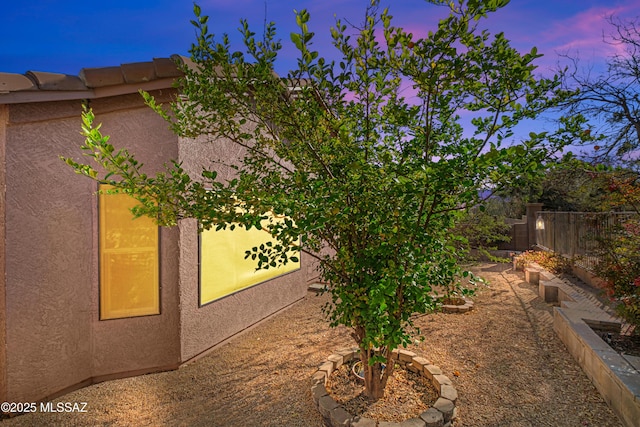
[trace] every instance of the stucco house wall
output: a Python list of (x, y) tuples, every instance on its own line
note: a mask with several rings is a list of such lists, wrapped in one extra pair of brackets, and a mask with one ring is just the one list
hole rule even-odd
[[(227, 296), (198, 308), (198, 244), (197, 225), (195, 221), (183, 221), (180, 225), (181, 235), (181, 300), (185, 303), (181, 311), (182, 334), (181, 338), (182, 358), (186, 360), (196, 356), (211, 347), (211, 342), (218, 343), (237, 332), (244, 326), (251, 325), (268, 316), (278, 309), (291, 304), (304, 296), (306, 292), (306, 286), (299, 285), (307, 282), (307, 272), (305, 267)], [(225, 181), (235, 178), (234, 170), (223, 165), (244, 157), (245, 150), (229, 141), (221, 140), (212, 141), (204, 137), (194, 139), (181, 139), (179, 144), (180, 156), (183, 168), (196, 177), (202, 169), (215, 167), (219, 179)], [(309, 263), (308, 255), (302, 253), (302, 267)], [(211, 164), (212, 159), (221, 160), (221, 164)]]
[[(7, 395), (23, 402), (34, 395), (48, 396), (69, 385), (89, 378), (91, 370), (90, 350), (91, 346), (90, 315), (91, 294), (83, 290), (83, 284), (90, 284), (92, 271), (90, 254), (92, 250), (91, 214), (83, 216), (83, 211), (91, 213), (90, 201), (80, 195), (90, 193), (90, 183), (73, 180), (61, 167), (57, 167), (56, 157), (51, 154), (61, 150), (69, 123), (63, 112), (71, 107), (68, 103), (53, 104), (32, 108), (25, 104), (10, 106), (5, 143), (6, 202), (4, 211), (6, 222), (4, 245), (6, 253), (6, 339)], [(55, 106), (58, 114), (52, 117), (43, 112)], [(75, 301), (71, 306), (67, 303), (71, 297)], [(40, 379), (33, 384), (31, 377)]]
[(308, 276), (307, 258), (303, 255), (301, 269), (254, 286), (200, 307), (198, 303), (198, 238), (196, 222), (184, 219), (177, 227), (160, 229), (160, 290), (161, 314), (112, 320), (99, 320), (99, 261), (97, 184), (76, 174), (58, 158), (64, 156), (81, 159), (80, 115), (83, 101), (88, 100), (104, 133), (110, 135), (113, 145), (125, 146), (143, 162), (148, 173), (160, 170), (170, 159), (179, 159), (191, 168), (199, 168), (208, 153), (228, 159), (239, 153), (227, 145), (180, 139), (170, 132), (166, 123), (143, 103), (138, 89), (151, 91), (159, 100), (167, 101), (176, 93), (172, 86), (179, 72), (172, 60), (164, 58), (152, 62), (83, 70), (78, 77), (36, 72), (23, 75), (0, 73), (0, 185), (5, 190), (0, 193), (0, 344), (0, 401), (35, 401), (48, 399), (93, 382), (154, 371), (173, 369), (305, 296)]
[[(6, 401), (7, 392), (6, 361), (6, 266), (5, 245), (0, 243), (0, 401)], [(5, 242), (5, 205), (5, 168), (0, 166), (0, 242)], [(0, 165), (5, 165), (6, 128), (8, 117), (8, 107), (4, 105), (0, 105)]]
[[(197, 224), (193, 221), (183, 221), (180, 225), (181, 234), (180, 297), (182, 304), (181, 313), (181, 360), (186, 361), (198, 356), (237, 333), (301, 299), (307, 292), (307, 284), (306, 269), (302, 268), (227, 296), (200, 307), (198, 305), (198, 278), (197, 253), (198, 249)], [(301, 266), (309, 262), (308, 255), (303, 253)]]
[[(78, 176), (59, 159), (59, 155), (79, 158), (81, 100), (16, 104), (10, 106), (5, 145), (6, 201), (5, 207), (6, 223), (6, 314), (7, 394), (17, 401), (28, 401), (53, 395), (70, 386), (107, 375), (156, 368), (175, 367), (179, 364), (178, 333), (178, 294), (177, 289), (178, 261), (177, 230), (161, 230), (161, 315), (103, 321), (98, 320), (97, 185), (92, 181)], [(138, 95), (126, 95), (116, 99), (95, 100), (90, 102), (114, 140), (129, 146), (151, 170), (159, 170), (163, 163), (177, 156), (177, 138), (169, 132), (163, 121), (141, 103)]]

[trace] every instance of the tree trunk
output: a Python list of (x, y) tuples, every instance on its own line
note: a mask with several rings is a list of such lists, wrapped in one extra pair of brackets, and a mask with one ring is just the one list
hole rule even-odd
[(361, 348), (361, 359), (363, 366), (365, 389), (364, 393), (369, 398), (376, 401), (383, 397), (388, 377), (392, 373), (394, 365), (390, 360), (390, 357), (387, 357), (386, 366), (383, 371), (383, 364), (379, 362), (369, 365), (369, 358), (374, 354), (372, 350), (364, 351)]

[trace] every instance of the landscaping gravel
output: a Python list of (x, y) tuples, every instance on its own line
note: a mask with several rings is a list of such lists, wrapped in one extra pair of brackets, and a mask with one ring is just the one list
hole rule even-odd
[[(329, 329), (320, 309), (329, 299), (327, 295), (319, 296), (309, 293), (304, 299), (178, 370), (106, 382), (78, 390), (59, 398), (55, 402), (87, 402), (86, 413), (41, 413), (29, 414), (2, 421), (3, 426), (276, 426), (321, 427), (323, 422), (313, 403), (310, 391), (310, 377), (333, 351), (354, 345), (346, 328)], [(490, 283), (478, 289), (473, 310), (465, 314), (432, 314), (419, 317), (416, 322), (427, 340), (408, 348), (439, 366), (452, 381), (458, 393), (458, 417), (453, 426), (481, 427), (486, 426), (618, 427), (622, 425), (553, 332), (552, 308), (537, 298), (537, 288), (524, 282), (523, 274), (511, 271), (506, 264), (485, 264), (474, 269)]]

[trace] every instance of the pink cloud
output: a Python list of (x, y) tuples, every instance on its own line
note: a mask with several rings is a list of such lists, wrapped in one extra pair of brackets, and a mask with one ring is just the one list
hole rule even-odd
[(560, 54), (568, 54), (572, 56), (579, 56), (582, 61), (593, 62), (599, 62), (616, 54), (624, 54), (624, 46), (610, 43), (615, 29), (608, 21), (609, 17), (625, 20), (632, 20), (640, 14), (640, 5), (630, 1), (625, 4), (608, 7), (604, 6), (591, 8), (568, 18), (554, 23), (547, 32), (541, 34), (545, 44)]
[(605, 19), (610, 16), (621, 16), (624, 9), (623, 7), (613, 8), (600, 7), (593, 8), (564, 20), (555, 23), (546, 34), (542, 34), (543, 38), (559, 53), (582, 53), (591, 56), (608, 56), (615, 52), (615, 47), (609, 44), (603, 42), (603, 35), (607, 35), (610, 31), (610, 27)]

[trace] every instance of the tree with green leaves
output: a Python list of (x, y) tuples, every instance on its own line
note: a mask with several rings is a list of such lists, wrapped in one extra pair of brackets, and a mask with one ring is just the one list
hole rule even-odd
[(456, 221), (456, 225), (451, 231), (453, 236), (455, 236), (454, 243), (458, 248), (466, 250), (466, 261), (474, 261), (482, 259), (486, 259), (499, 262), (503, 260), (490, 253), (497, 250), (500, 243), (509, 242), (511, 238), (511, 226), (506, 223), (506, 217), (504, 213), (504, 207), (509, 201), (496, 197), (488, 199), (479, 205), (465, 211), (464, 215)]
[[(185, 67), (180, 86), (181, 96), (167, 109), (146, 94), (148, 104), (167, 119), (178, 136), (208, 138), (212, 145), (222, 138), (244, 148), (244, 154), (233, 167), (238, 171), (234, 179), (220, 180), (215, 170), (204, 170), (200, 176), (189, 176), (177, 161), (155, 176), (147, 176), (136, 159), (124, 148), (116, 149), (100, 131), (90, 110), (84, 113), (85, 153), (97, 163), (85, 164), (65, 159), (79, 173), (109, 184), (141, 201), (137, 214), (151, 215), (164, 225), (173, 225), (183, 218), (196, 218), (202, 228), (255, 227), (267, 230), (278, 243), (247, 248), (246, 256), (255, 259), (257, 268), (272, 268), (291, 261), (291, 249), (306, 251), (317, 259), (332, 298), (326, 310), (332, 326), (343, 325), (350, 328), (364, 363), (366, 395), (379, 399), (393, 370), (392, 350), (412, 342), (412, 315), (436, 309), (437, 295), (452, 291), (464, 273), (456, 262), (458, 255), (449, 234), (461, 212), (480, 202), (482, 190), (517, 185), (535, 173), (549, 154), (581, 132), (581, 121), (566, 119), (556, 133), (532, 133), (523, 142), (507, 144), (517, 124), (557, 105), (564, 97), (557, 78), (536, 78), (534, 60), (540, 56), (534, 48), (524, 55), (512, 48), (503, 33), (493, 36), (476, 28), (478, 20), (508, 3), (504, 0), (463, 0), (457, 4), (436, 0), (430, 3), (451, 8), (449, 16), (437, 22), (423, 39), (394, 26), (391, 14), (373, 1), (359, 27), (349, 26), (338, 19), (331, 31), (335, 60), (314, 50), (308, 11), (295, 12), (298, 30), (289, 36), (298, 53), (297, 68), (280, 77), (273, 71), (282, 43), (276, 37), (275, 24), (269, 24), (258, 41), (245, 20), (240, 26), (246, 52), (233, 51), (227, 34), (218, 39), (208, 31), (208, 17), (195, 5), (197, 40), (190, 51), (194, 67)], [(285, 218), (284, 222), (268, 222), (268, 211)], [(473, 116), (466, 126), (463, 117)]]
[(610, 193), (606, 200), (606, 206), (610, 209), (623, 209), (636, 215), (630, 215), (615, 224), (611, 225), (606, 235), (597, 239), (599, 260), (593, 271), (604, 281), (604, 287), (612, 300), (616, 302), (616, 311), (631, 324), (636, 326), (635, 334), (640, 336), (640, 176), (636, 173), (627, 170), (601, 171), (602, 178), (609, 182)]
[(602, 165), (593, 165), (578, 158), (571, 153), (567, 153), (563, 158), (548, 164), (548, 168), (543, 178), (536, 183), (536, 189), (532, 191), (539, 202), (543, 203), (545, 210), (582, 212), (595, 212), (607, 210), (605, 202), (609, 195), (609, 184), (604, 171), (612, 169)]

